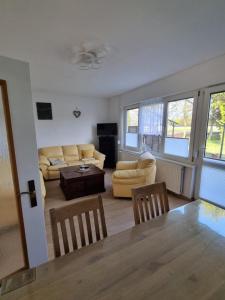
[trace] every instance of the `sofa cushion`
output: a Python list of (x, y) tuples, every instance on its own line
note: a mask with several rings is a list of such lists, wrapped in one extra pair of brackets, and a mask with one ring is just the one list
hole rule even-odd
[(92, 144), (78, 144), (77, 146), (79, 154), (79, 157), (81, 160), (82, 156), (82, 150), (92, 150), (94, 154), (95, 146)]
[(88, 159), (93, 158), (94, 152), (94, 150), (90, 149), (82, 149), (81, 151), (82, 159), (85, 158), (83, 159)]
[(50, 161), (43, 155), (39, 155), (39, 164), (41, 165), (50, 166)]
[(64, 159), (63, 155), (63, 151), (61, 146), (50, 146), (52, 147), (47, 147), (39, 149), (40, 156), (41, 155), (43, 155), (48, 158), (58, 159), (62, 159), (62, 160)]
[[(83, 165), (84, 163), (84, 161), (80, 161), (82, 160), (78, 161), (70, 162), (67, 163), (69, 167), (70, 166), (76, 166)], [(99, 160), (91, 159), (90, 160), (86, 159), (85, 162), (85, 164), (92, 164), (97, 165), (101, 162)]]
[(50, 158), (48, 159), (51, 165), (52, 166), (61, 165), (65, 163), (64, 160), (60, 159)]
[(66, 162), (77, 161), (79, 160), (79, 156), (78, 149), (76, 145), (65, 145), (67, 146), (62, 146), (63, 151), (64, 159)]
[(83, 164), (84, 163), (80, 160), (76, 160), (78, 161), (71, 161), (67, 162), (67, 165), (70, 166), (78, 166)]

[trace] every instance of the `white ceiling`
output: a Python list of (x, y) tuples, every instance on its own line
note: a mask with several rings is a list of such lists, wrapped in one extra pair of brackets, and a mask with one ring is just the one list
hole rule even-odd
[[(98, 0), (0, 0), (0, 54), (7, 56), (24, 60), (30, 62), (32, 90), (51, 91), (98, 97), (107, 97), (124, 92), (214, 57), (225, 53), (225, 0)], [(109, 44), (114, 48), (101, 70), (82, 71), (70, 63), (68, 54), (71, 47), (85, 40), (94, 40)]]

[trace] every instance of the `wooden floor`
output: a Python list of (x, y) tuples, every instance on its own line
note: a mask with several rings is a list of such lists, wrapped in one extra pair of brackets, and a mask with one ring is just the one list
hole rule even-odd
[[(106, 192), (102, 194), (104, 208), (105, 212), (106, 222), (108, 233), (109, 236), (125, 230), (135, 225), (134, 223), (132, 207), (132, 203), (130, 199), (121, 199), (113, 198), (112, 194), (111, 179), (111, 171), (107, 171), (105, 178)], [(46, 182), (47, 195), (45, 201), (45, 213), (47, 236), (48, 244), (49, 260), (54, 258), (52, 241), (50, 224), (49, 213), (49, 209), (66, 205), (85, 199), (93, 197), (94, 196), (84, 197), (68, 201), (66, 201), (59, 185), (59, 180)], [(176, 207), (184, 205), (189, 202), (184, 200), (176, 198), (176, 197), (169, 195), (170, 208), (172, 209)]]
[(8, 226), (7, 228), (3, 229), (0, 230), (0, 279), (3, 278), (9, 274), (13, 273), (16, 270), (23, 268), (24, 266), (23, 252), (22, 245), (20, 237), (20, 230), (19, 225), (14, 225), (12, 226)]

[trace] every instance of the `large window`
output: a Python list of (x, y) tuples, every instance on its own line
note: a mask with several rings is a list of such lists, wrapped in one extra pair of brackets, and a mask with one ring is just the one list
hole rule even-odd
[(140, 111), (140, 133), (142, 137), (142, 143), (147, 146), (148, 149), (153, 152), (160, 152), (162, 143), (163, 127), (163, 110), (164, 106), (163, 103), (152, 103), (154, 104), (145, 105), (141, 106)]
[[(126, 148), (136, 151), (143, 151), (148, 150), (154, 154), (158, 154), (166, 157), (171, 156), (177, 157), (178, 160), (189, 159), (193, 153), (189, 150), (193, 148), (193, 133), (192, 122), (194, 125), (193, 111), (195, 112), (194, 106), (195, 100), (193, 93), (183, 95), (178, 98), (173, 97), (154, 99), (140, 103), (140, 105), (129, 107), (125, 109), (125, 135), (124, 143)], [(224, 132), (220, 139), (222, 142), (225, 132)], [(225, 99), (225, 92), (224, 94), (224, 101)]]
[(210, 158), (222, 160), (225, 160), (225, 92), (217, 92), (219, 93), (215, 93), (211, 94), (210, 101), (210, 106), (208, 123), (207, 134), (206, 146), (205, 153), (205, 157)]
[(189, 98), (173, 101), (168, 102), (167, 113), (166, 135), (165, 138), (164, 152), (171, 155), (183, 157), (187, 158), (189, 155), (189, 151), (191, 132), (192, 117), (193, 111), (194, 98)]
[(139, 146), (139, 108), (137, 107), (135, 108), (127, 109), (125, 112), (126, 129), (125, 138), (125, 146), (129, 148), (137, 149)]

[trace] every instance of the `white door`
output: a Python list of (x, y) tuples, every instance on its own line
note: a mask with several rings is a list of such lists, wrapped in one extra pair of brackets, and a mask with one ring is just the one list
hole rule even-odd
[(38, 159), (34, 121), (32, 100), (30, 80), (29, 67), (28, 63), (26, 63), (16, 60), (7, 58), (0, 56), (0, 79), (5, 81), (7, 86), (9, 108), (11, 117), (12, 135), (15, 151), (16, 164), (18, 179), (18, 187), (19, 193), (28, 192), (28, 183), (30, 180), (34, 180), (37, 204), (33, 207), (32, 207), (29, 194), (22, 194), (20, 198), (21, 200), (22, 216), (24, 225), (26, 246), (29, 266), (32, 267), (41, 264), (47, 260), (47, 246), (45, 229), (44, 214), (42, 202), (38, 165)]
[(202, 118), (201, 123), (201, 129), (199, 151), (199, 155), (197, 195), (202, 198), (219, 205), (225, 207), (225, 85), (220, 85), (205, 90), (204, 98), (202, 104), (201, 112), (198, 116)]

